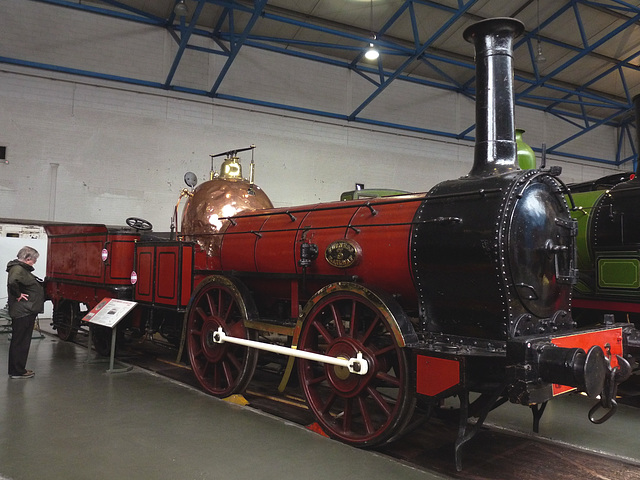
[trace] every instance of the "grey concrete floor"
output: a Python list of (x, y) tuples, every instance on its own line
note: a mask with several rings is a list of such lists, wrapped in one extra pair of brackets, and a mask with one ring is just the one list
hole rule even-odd
[[(549, 402), (541, 420), (539, 434), (532, 434), (532, 417), (523, 406), (507, 404), (490, 413), (484, 425), (516, 433), (534, 436), (542, 441), (548, 441), (569, 446), (585, 451), (601, 454), (640, 466), (640, 408), (620, 403), (616, 412), (610, 419), (599, 425), (591, 423), (588, 418), (588, 412), (598, 401), (580, 394), (573, 394), (554, 399)], [(601, 416), (605, 411), (599, 410), (595, 417)]]
[(255, 480), (286, 479), (368, 479), (435, 479), (444, 477), (410, 467), (376, 453), (356, 449), (328, 439), (298, 426), (248, 408), (228, 403), (149, 372), (136, 368), (126, 373), (107, 374), (108, 363), (87, 363), (86, 349), (50, 336), (33, 340), (27, 367), (37, 372), (33, 379), (10, 379), (7, 374), (8, 334), (0, 336), (0, 445), (0, 478), (15, 480), (63, 479), (67, 480), (108, 479), (250, 479)]
[[(108, 363), (87, 363), (87, 349), (46, 334), (44, 338), (33, 338), (28, 367), (36, 371), (35, 378), (22, 380), (9, 379), (6, 370), (9, 340), (7, 334), (0, 335), (0, 479), (23, 480), (58, 479), (254, 479), (258, 480), (287, 479), (408, 479), (476, 478), (472, 469), (467, 476), (444, 476), (424, 464), (415, 468), (374, 452), (359, 450), (322, 437), (288, 421), (211, 397), (193, 388), (139, 368), (126, 373), (107, 374)], [(486, 423), (492, 429), (577, 448), (584, 451), (616, 457), (629, 464), (640, 466), (640, 435), (636, 426), (640, 421), (640, 413), (636, 407), (621, 404), (616, 415), (603, 425), (592, 425), (586, 415), (594, 401), (581, 396), (573, 395), (552, 400), (542, 418), (539, 436), (531, 433), (531, 416), (526, 407), (506, 404), (490, 413)], [(481, 439), (467, 448), (484, 449)], [(596, 478), (610, 478), (602, 471)]]

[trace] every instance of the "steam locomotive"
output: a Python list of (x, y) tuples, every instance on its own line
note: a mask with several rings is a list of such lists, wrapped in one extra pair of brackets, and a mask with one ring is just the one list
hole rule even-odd
[[(576, 264), (577, 222), (571, 218), (558, 168), (522, 170), (517, 166), (514, 114), (512, 43), (525, 27), (516, 19), (498, 18), (478, 22), (464, 31), (464, 38), (476, 47), (476, 140), (473, 165), (468, 176), (440, 183), (426, 193), (328, 203), (290, 208), (273, 208), (254, 183), (241, 178), (235, 151), (227, 153), (222, 175), (187, 192), (181, 231), (153, 234), (147, 221), (128, 218), (128, 228), (75, 224), (50, 224), (46, 290), (54, 305), (54, 325), (62, 338), (71, 338), (79, 326), (82, 306), (92, 308), (104, 297), (131, 299), (138, 303), (126, 327), (142, 336), (159, 332), (181, 349), (186, 348), (191, 368), (205, 391), (223, 398), (242, 391), (252, 379), (260, 352), (269, 351), (289, 357), (280, 387), (284, 389), (296, 363), (298, 380), (318, 424), (330, 436), (355, 446), (377, 446), (400, 436), (411, 420), (417, 404), (433, 405), (450, 396), (460, 397), (460, 428), (455, 447), (456, 467), (461, 468), (461, 448), (473, 437), (492, 408), (507, 400), (532, 407), (536, 426), (548, 399), (576, 389), (601, 398), (588, 415), (595, 424), (603, 421), (614, 413), (616, 385), (628, 376), (639, 345), (632, 325), (613, 323), (577, 331), (571, 313), (571, 289), (578, 280)], [(467, 426), (470, 416), (479, 418), (473, 427)], [(221, 206), (219, 198), (238, 198)], [(470, 394), (480, 394), (472, 404)]]
[[(572, 198), (575, 205), (571, 214), (580, 226), (577, 240), (579, 277), (574, 294), (575, 319), (582, 325), (596, 324), (602, 321), (604, 315), (613, 316), (616, 321), (640, 325), (640, 214), (637, 209), (640, 198), (640, 179), (636, 173), (624, 172), (589, 183), (571, 186)], [(640, 95), (633, 99), (637, 123), (640, 120)]]

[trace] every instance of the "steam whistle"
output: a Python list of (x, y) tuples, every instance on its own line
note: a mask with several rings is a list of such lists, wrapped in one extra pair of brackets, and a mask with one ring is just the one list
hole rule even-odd
[(209, 180), (211, 180), (215, 179), (218, 175), (214, 167), (214, 158), (218, 155), (210, 155), (211, 163), (210, 172), (210, 176)]

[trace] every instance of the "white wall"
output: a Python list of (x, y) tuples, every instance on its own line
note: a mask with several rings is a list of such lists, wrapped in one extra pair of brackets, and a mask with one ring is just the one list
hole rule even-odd
[[(256, 144), (256, 181), (278, 207), (338, 199), (341, 192), (353, 189), (356, 182), (366, 186), (425, 191), (439, 181), (464, 175), (472, 168), (473, 145), (465, 142), (258, 107), (166, 91), (0, 64), (0, 145), (7, 146), (8, 165), (0, 163), (0, 217), (121, 224), (131, 215), (151, 220), (156, 230), (167, 230), (185, 171), (194, 171), (201, 181), (208, 178), (211, 154)], [(2, 0), (7, 7), (0, 17), (0, 29), (3, 33), (0, 55), (138, 78), (151, 82), (164, 82), (177, 46), (165, 30), (24, 0)], [(244, 47), (219, 91), (306, 108), (349, 113), (375, 88), (369, 82), (345, 70)], [(472, 101), (456, 94), (396, 81), (361, 113), (366, 117), (434, 129), (459, 131), (475, 121)], [(538, 111), (517, 108), (516, 125), (526, 130), (525, 139), (533, 146), (550, 145), (576, 132), (573, 126)], [(191, 88), (210, 89), (225, 59), (190, 50), (176, 73), (176, 81)], [(617, 132), (609, 128), (602, 128), (565, 147), (574, 153), (606, 158), (614, 158)], [(581, 162), (550, 158), (548, 163), (563, 165), (565, 182), (582, 181), (613, 173), (615, 169)], [(240, 155), (245, 166), (251, 157)]]

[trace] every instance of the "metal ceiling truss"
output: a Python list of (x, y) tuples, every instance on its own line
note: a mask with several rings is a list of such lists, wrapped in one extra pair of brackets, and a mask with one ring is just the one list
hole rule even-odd
[[(372, 40), (369, 32), (355, 27), (327, 22), (317, 18), (304, 17), (267, 5), (268, 0), (243, 1), (225, 0), (192, 0), (196, 7), (188, 23), (171, 12), (168, 18), (161, 18), (114, 0), (100, 0), (104, 8), (65, 0), (31, 0), (167, 29), (178, 44), (177, 52), (164, 82), (150, 82), (136, 78), (117, 76), (102, 72), (73, 69), (62, 66), (31, 62), (26, 59), (0, 57), (1, 62), (128, 83), (297, 112), (451, 138), (473, 140), (474, 124), (458, 132), (426, 129), (419, 126), (390, 123), (361, 115), (363, 110), (381, 94), (395, 79), (457, 92), (474, 99), (474, 58), (432, 48), (433, 44), (462, 17), (480, 19), (468, 11), (479, 0), (458, 0), (456, 9), (428, 0), (405, 0), (377, 32), (376, 38)], [(620, 0), (610, 0), (607, 4), (589, 0), (571, 0), (567, 2), (557, 2), (559, 8), (522, 37), (514, 46), (515, 56), (526, 54), (531, 62), (530, 71), (515, 71), (515, 81), (522, 84), (516, 95), (516, 105), (550, 113), (577, 128), (577, 133), (547, 148), (547, 153), (618, 166), (630, 161), (636, 162), (636, 148), (634, 144), (632, 102), (625, 77), (627, 70), (639, 71), (639, 67), (632, 63), (640, 54), (635, 53), (622, 60), (605, 57), (594, 50), (640, 20), (640, 8)], [(350, 113), (325, 111), (221, 93), (219, 89), (240, 50), (244, 45), (349, 69), (374, 85), (374, 91)], [(187, 48), (226, 57), (226, 62), (209, 90), (199, 90), (178, 85), (174, 81), (174, 75)], [(619, 128), (618, 149), (615, 159), (582, 156), (563, 151), (561, 147), (602, 125)], [(323, 33), (332, 42), (315, 42), (252, 34), (252, 29), (261, 18)], [(590, 54), (611, 64), (609, 68), (578, 86), (557, 80), (557, 76), (568, 67)], [(593, 8), (622, 20), (618, 27), (590, 44), (586, 36), (579, 7)], [(569, 10), (573, 12), (576, 24), (581, 34), (581, 46), (571, 45), (543, 36), (539, 32)], [(571, 58), (542, 76), (536, 62), (536, 42), (562, 47), (571, 53)], [(449, 19), (427, 38), (420, 39), (416, 9), (417, 5), (438, 10), (449, 15)], [(614, 73), (619, 76), (627, 96), (623, 99), (602, 94), (591, 88), (599, 80)], [(407, 42), (386, 34), (399, 19), (407, 14), (412, 27), (413, 41)], [(214, 27), (209, 29), (197, 25), (205, 4), (222, 7), (223, 11)], [(416, 61), (426, 65), (434, 74), (432, 79), (408, 74), (406, 69)], [(370, 41), (382, 52), (377, 65), (360, 61)], [(469, 69), (468, 80), (462, 84), (444, 71), (446, 65)], [(394, 70), (384, 69), (382, 59), (386, 56), (394, 56), (402, 61)], [(207, 37), (212, 43), (211, 49), (189, 43), (194, 36)], [(597, 119), (586, 112), (589, 107), (605, 108), (610, 114)], [(622, 151), (633, 151), (632, 155), (622, 156)], [(504, 12), (514, 16), (519, 12)], [(346, 52), (351, 60), (344, 59)]]

